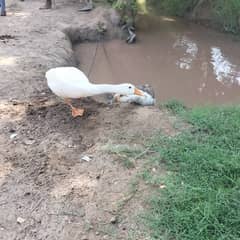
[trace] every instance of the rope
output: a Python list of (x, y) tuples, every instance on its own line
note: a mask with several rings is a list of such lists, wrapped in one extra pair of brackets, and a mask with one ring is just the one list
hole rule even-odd
[(89, 68), (89, 70), (87, 76), (89, 78), (91, 73), (96, 59), (98, 47), (99, 46), (99, 42), (98, 40), (96, 46), (92, 60), (92, 62)]
[(104, 44), (104, 40), (101, 39), (101, 36), (103, 35), (100, 35), (98, 40), (96, 46), (93, 57), (92, 62), (89, 68), (89, 70), (87, 76), (89, 78), (93, 69), (93, 67), (95, 63), (98, 50), (100, 41), (102, 44), (101, 43), (103, 50), (104, 54), (106, 58), (108, 64), (110, 68), (110, 71), (113, 77), (117, 77), (118, 76), (114, 74), (113, 67), (109, 57), (106, 49)]
[(104, 53), (105, 56), (108, 64), (110, 68), (110, 71), (113, 77), (113, 78), (117, 78), (117, 79), (119, 83), (118, 75), (116, 74), (114, 74), (114, 69), (109, 57), (103, 41), (102, 42), (102, 46)]

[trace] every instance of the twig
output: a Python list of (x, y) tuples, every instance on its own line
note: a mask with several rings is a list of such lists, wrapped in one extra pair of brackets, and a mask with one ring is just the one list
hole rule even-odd
[(154, 151), (150, 151), (150, 148), (148, 148), (146, 149), (135, 157), (134, 160), (137, 160), (138, 159), (144, 155), (149, 152), (154, 153), (156, 153)]
[(59, 213), (47, 213), (48, 215), (53, 216), (68, 216), (79, 217), (83, 217), (82, 214), (78, 214), (67, 212), (63, 212)]
[(34, 208), (30, 211), (32, 212), (36, 210), (39, 205), (40, 205), (43, 200), (43, 198), (41, 198), (35, 206), (36, 207), (32, 207)]
[(94, 53), (92, 62), (89, 68), (88, 75), (87, 73), (88, 79), (92, 71), (92, 69), (94, 65), (97, 54), (98, 47), (99, 45), (99, 40), (96, 44), (95, 52)]

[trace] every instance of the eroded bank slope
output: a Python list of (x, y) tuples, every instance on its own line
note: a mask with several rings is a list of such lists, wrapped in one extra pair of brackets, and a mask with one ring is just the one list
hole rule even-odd
[(100, 7), (91, 12), (84, 14), (78, 12), (78, 3), (71, 1), (58, 1), (57, 5), (57, 9), (41, 11), (39, 9), (42, 5), (42, 1), (28, 1), (24, 2), (14, 1), (9, 1), (7, 11), (9, 16), (1, 18), (0, 27), (0, 82), (1, 86), (0, 93), (1, 100), (18, 99), (26, 99), (36, 94), (46, 91), (46, 84), (44, 80), (44, 74), (47, 69), (58, 66), (75, 65), (75, 61), (73, 55), (71, 41), (81, 41), (88, 40), (93, 41), (98, 39), (100, 28), (106, 29), (106, 36), (113, 37), (118, 34), (117, 28), (114, 28), (112, 22), (116, 24), (116, 16), (113, 10)]

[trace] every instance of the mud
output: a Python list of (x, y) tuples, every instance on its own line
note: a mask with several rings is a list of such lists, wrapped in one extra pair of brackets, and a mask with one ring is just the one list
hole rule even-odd
[(47, 89), (44, 74), (49, 68), (60, 66), (74, 66), (76, 62), (73, 55), (72, 46), (72, 42), (91, 41), (97, 40), (102, 30), (104, 30), (104, 38), (109, 39), (114, 37), (118, 37), (120, 33), (118, 28), (116, 28), (117, 22), (117, 16), (115, 12), (108, 8), (98, 7), (93, 11), (86, 14), (78, 12), (79, 3), (76, 1), (69, 1), (59, 0), (57, 3), (57, 8), (53, 10), (38, 10), (44, 4), (40, 1), (27, 1), (23, 2), (15, 0), (11, 0), (7, 2), (7, 16), (1, 18), (0, 27), (0, 86), (0, 98), (5, 100), (12, 99), (25, 99), (35, 95), (43, 94)]
[[(80, 105), (86, 107), (86, 115), (82, 118), (71, 119), (69, 108), (55, 99), (43, 100), (36, 103), (15, 103), (5, 106), (8, 111), (2, 115), (5, 119), (1, 127), (1, 163), (0, 182), (1, 186), (0, 205), (1, 212), (0, 233), (1, 239), (84, 239), (127, 239), (132, 232), (141, 239), (145, 239), (142, 231), (136, 223), (137, 216), (145, 208), (145, 197), (143, 193), (148, 188), (138, 182), (135, 192), (131, 192), (131, 183), (137, 180), (136, 175), (140, 173), (145, 160), (144, 154), (134, 161), (130, 168), (126, 168), (122, 163), (121, 156), (109, 154), (106, 149), (127, 145), (131, 149), (138, 149), (139, 153), (144, 152), (144, 139), (153, 135), (155, 131), (161, 130), (167, 134), (173, 134), (175, 131), (172, 125), (175, 119), (154, 108), (143, 108), (130, 105), (110, 106), (87, 99), (75, 105)], [(88, 162), (82, 160), (85, 155), (90, 156), (92, 161)], [(23, 224), (16, 223), (19, 217), (24, 219)]]

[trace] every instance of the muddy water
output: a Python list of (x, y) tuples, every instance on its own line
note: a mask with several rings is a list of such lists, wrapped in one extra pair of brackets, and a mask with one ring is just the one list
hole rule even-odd
[(137, 85), (146, 83), (150, 84), (154, 87), (158, 101), (165, 101), (171, 99), (177, 99), (181, 100), (188, 105), (211, 104), (234, 103), (240, 103), (240, 42), (234, 41), (231, 37), (197, 25), (180, 20), (166, 17), (154, 16), (140, 16), (138, 23), (138, 40), (137, 44), (129, 45), (120, 40), (114, 40), (107, 42), (97, 44), (93, 43), (85, 43), (75, 46), (76, 54), (80, 63), (80, 67), (84, 72), (88, 74), (91, 81), (97, 83), (113, 83), (130, 82)]

